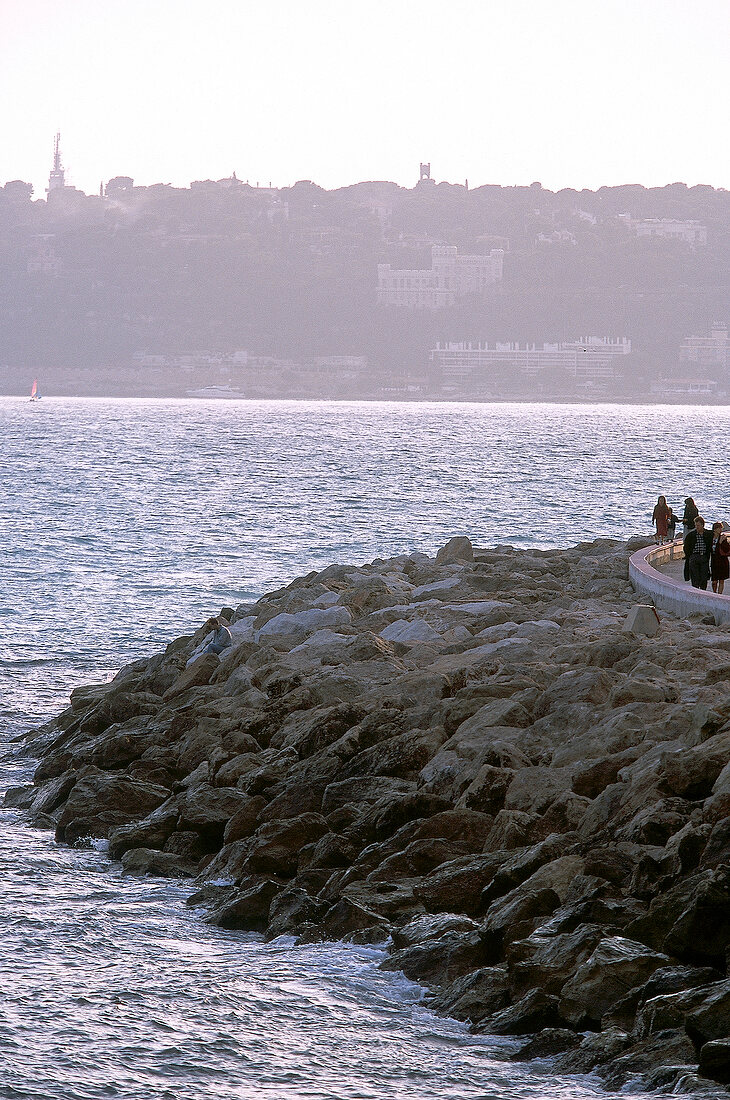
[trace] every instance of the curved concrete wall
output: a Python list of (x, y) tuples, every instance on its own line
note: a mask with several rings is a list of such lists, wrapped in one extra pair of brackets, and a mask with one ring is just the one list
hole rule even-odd
[(681, 539), (672, 543), (640, 549), (629, 558), (629, 578), (637, 593), (651, 596), (655, 606), (684, 616), (697, 613), (713, 615), (717, 625), (730, 621), (730, 595), (716, 595), (711, 590), (705, 591), (693, 588), (689, 585), (657, 571), (656, 566), (664, 565), (671, 561), (680, 561), (684, 558)]

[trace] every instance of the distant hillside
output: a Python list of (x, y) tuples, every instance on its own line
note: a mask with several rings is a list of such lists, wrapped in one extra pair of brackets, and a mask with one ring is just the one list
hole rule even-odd
[[(286, 357), (347, 354), (368, 356), (373, 371), (418, 374), (435, 340), (550, 340), (590, 333), (628, 335), (634, 343), (633, 370), (649, 378), (675, 365), (679, 341), (689, 333), (706, 331), (713, 320), (730, 320), (730, 192), (705, 186), (673, 185), (649, 189), (637, 185), (553, 193), (540, 187), (460, 186), (424, 182), (409, 190), (387, 182), (362, 183), (328, 192), (306, 180), (283, 190), (255, 188), (234, 180), (198, 183), (185, 190), (167, 186), (137, 187), (123, 177), (108, 183), (105, 196), (86, 196), (68, 187), (45, 201), (32, 200), (30, 187), (14, 180), (0, 189), (0, 363), (12, 371), (129, 364), (136, 353), (171, 354), (244, 348), (253, 354)], [(443, 311), (405, 310), (377, 305), (377, 264), (387, 262), (398, 268), (428, 268), (433, 243), (456, 245), (460, 252), (476, 253), (505, 248), (503, 280), (482, 297), (472, 295)], [(643, 219), (699, 223), (706, 231), (706, 244), (638, 234)]]

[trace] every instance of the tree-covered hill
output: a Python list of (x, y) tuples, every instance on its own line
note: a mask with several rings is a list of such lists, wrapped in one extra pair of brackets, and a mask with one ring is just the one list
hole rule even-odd
[[(705, 332), (713, 321), (730, 319), (730, 192), (708, 186), (647, 188), (638, 185), (553, 193), (540, 187), (462, 186), (424, 182), (409, 190), (387, 182), (366, 182), (328, 192), (305, 180), (283, 190), (256, 188), (231, 180), (179, 189), (164, 185), (137, 187), (123, 177), (110, 181), (102, 198), (67, 189), (46, 200), (33, 200), (30, 186), (13, 180), (0, 189), (0, 364), (15, 370), (126, 365), (139, 352), (168, 355), (239, 348), (283, 358), (344, 354), (368, 356), (372, 370), (416, 374), (424, 369), (434, 340), (551, 340), (587, 334), (628, 335), (634, 343), (633, 370), (647, 377), (674, 369), (681, 337)], [(467, 254), (505, 248), (503, 281), (484, 297), (470, 296), (445, 311), (404, 310), (377, 304), (377, 263), (386, 262), (398, 268), (429, 268), (432, 243), (452, 244)], [(693, 221), (707, 227), (706, 245), (637, 234), (629, 219)]]

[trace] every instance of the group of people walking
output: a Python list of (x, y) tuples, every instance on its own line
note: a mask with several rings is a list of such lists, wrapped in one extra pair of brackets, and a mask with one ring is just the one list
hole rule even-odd
[[(730, 543), (725, 535), (722, 522), (713, 523), (711, 531), (705, 530), (705, 523), (692, 497), (687, 497), (684, 503), (684, 510), (681, 520), (683, 526), (684, 578), (696, 588), (706, 590), (710, 579), (713, 592), (723, 594), (725, 580), (730, 576)], [(652, 514), (652, 521), (656, 528), (656, 537), (659, 544), (674, 540), (676, 533), (677, 518), (663, 495), (658, 498)]]

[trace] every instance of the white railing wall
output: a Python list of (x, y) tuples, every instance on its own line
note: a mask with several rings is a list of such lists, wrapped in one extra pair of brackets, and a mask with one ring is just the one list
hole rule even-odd
[(707, 591), (699, 590), (656, 570), (671, 561), (684, 561), (682, 539), (660, 546), (654, 546), (637, 551), (629, 558), (629, 578), (637, 593), (650, 596), (655, 606), (684, 616), (695, 614), (712, 614), (716, 624), (730, 623), (730, 595), (717, 595), (708, 587)]

